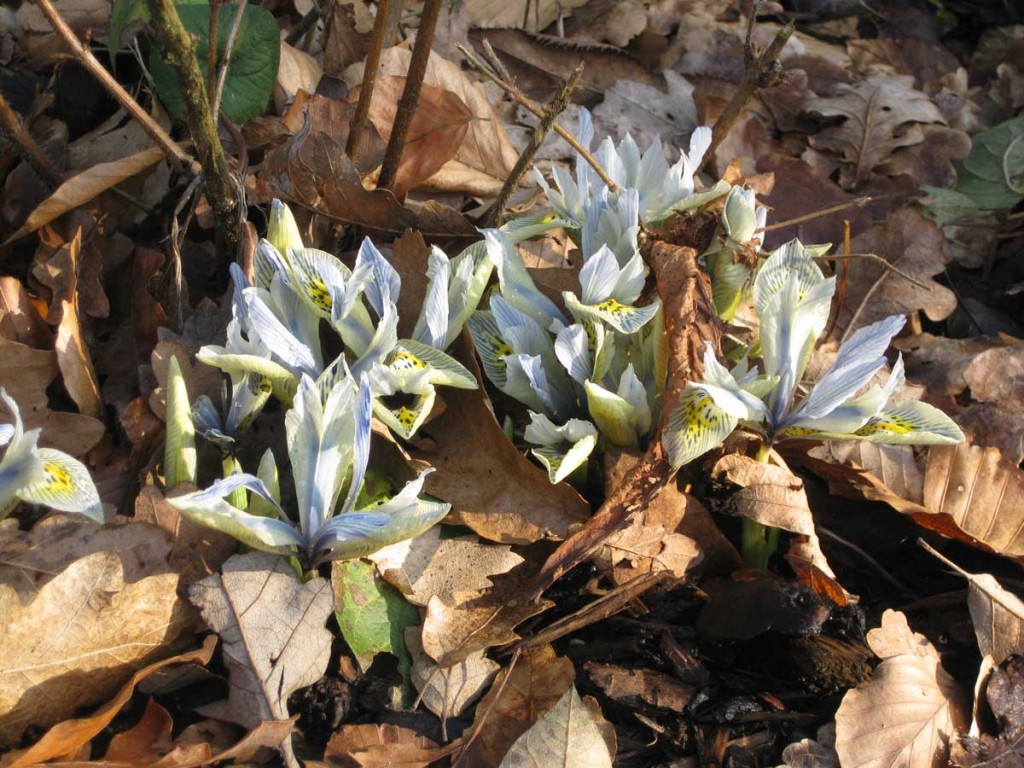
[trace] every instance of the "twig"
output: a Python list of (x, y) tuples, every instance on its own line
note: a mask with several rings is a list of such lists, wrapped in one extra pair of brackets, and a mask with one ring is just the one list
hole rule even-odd
[[(486, 77), (504, 90), (519, 104), (539, 118), (543, 119), (544, 111), (529, 99), (513, 84), (504, 80), (493, 72), (485, 65), (465, 46), (461, 44), (455, 45), (463, 54), (469, 64)], [(556, 123), (551, 127), (558, 135), (569, 143), (573, 148), (594, 170), (605, 185), (613, 192), (618, 190), (617, 186), (593, 155), (579, 141), (560, 125)]]
[(381, 53), (384, 46), (384, 39), (388, 26), (391, 0), (380, 0), (375, 18), (371, 46), (366, 59), (363, 78), (355, 114), (351, 120), (346, 152), (353, 164), (357, 162), (372, 100), (376, 77), (379, 69)]
[(556, 119), (567, 107), (571, 94), (581, 79), (584, 67), (582, 63), (575, 69), (558, 94), (544, 107), (544, 116), (533, 131), (529, 143), (523, 150), (496, 198), (481, 222), (481, 226), (485, 228), (497, 227), (507, 202), (532, 163), (536, 154)]
[(209, 7), (210, 11), (207, 60), (207, 93), (212, 106), (214, 102), (214, 95), (216, 91), (218, 50), (219, 26), (219, 20), (221, 0), (211, 0)]
[(405, 147), (419, 100), (441, 7), (442, 0), (425, 0), (415, 44), (410, 63), (405, 86), (397, 107), (396, 115), (378, 179), (377, 188), (390, 190), (394, 187)]
[(311, 29), (320, 18), (324, 16), (327, 9), (332, 3), (328, 0), (323, 10), (314, 0), (310, 9), (287, 35), (284, 41), (289, 45), (294, 46), (302, 39), (303, 35)]
[(906, 594), (912, 595), (916, 594), (914, 590), (891, 574), (873, 557), (861, 547), (820, 525), (815, 529), (823, 535), (846, 547), (857, 554), (883, 578), (898, 589)]
[(188, 127), (200, 158), (205, 192), (217, 218), (217, 233), (222, 248), (233, 260), (239, 237), (238, 205), (236, 198), (236, 185), (231, 178), (206, 92), (206, 87), (195, 55), (196, 42), (183, 25), (174, 4), (174, 0), (146, 0), (151, 14), (154, 31), (162, 44), (165, 58), (176, 73), (185, 109)]
[(713, 127), (711, 143), (698, 170), (702, 170), (713, 158), (716, 150), (725, 138), (758, 89), (778, 84), (780, 73), (776, 66), (777, 59), (796, 26), (791, 22), (779, 30), (765, 53), (759, 53), (752, 39), (759, 3), (755, 2), (749, 18), (744, 47), (744, 73), (736, 93), (719, 116)]
[(498, 685), (495, 694), (491, 699), (487, 708), (480, 717), (478, 717), (468, 738), (459, 749), (459, 754), (452, 763), (452, 768), (458, 768), (462, 759), (468, 752), (469, 748), (479, 735), (484, 726), (502, 695), (506, 685), (511, 678), (512, 673), (522, 654), (522, 650), (517, 647), (513, 652), (508, 665), (505, 670), (501, 681)]
[(222, 98), (233, 50), (248, 0), (239, 0), (226, 45), (223, 59), (219, 64), (217, 85), (214, 97), (211, 102), (211, 110), (215, 121), (218, 114), (219, 116)]
[(173, 162), (186, 168), (196, 176), (201, 172), (201, 166), (182, 149), (171, 137), (116, 80), (77, 37), (53, 6), (50, 0), (37, 0), (37, 4), (55, 31), (81, 65), (95, 77), (145, 131)]
[(12, 109), (2, 93), (0, 93), (0, 134), (6, 135), (16, 146), (27, 161), (45, 183), (54, 188), (60, 185), (62, 181), (62, 175), (60, 171), (24, 126), (19, 117)]
[(875, 199), (869, 196), (863, 196), (853, 200), (790, 219), (760, 228), (755, 230), (755, 234), (766, 232), (773, 231), (849, 209), (853, 207), (862, 208)]
[(933, 289), (927, 284), (918, 280), (895, 266), (880, 255), (872, 253), (852, 253), (850, 254), (835, 254), (819, 256), (814, 258), (819, 260), (838, 261), (861, 258), (867, 258), (875, 260), (881, 264), (883, 268), (894, 273), (905, 280), (922, 289), (930, 292)]

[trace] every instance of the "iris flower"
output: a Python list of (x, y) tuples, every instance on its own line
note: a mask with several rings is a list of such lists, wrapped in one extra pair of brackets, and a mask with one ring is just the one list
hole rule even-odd
[[(370, 383), (364, 375), (357, 384), (351, 376), (342, 377), (325, 393), (310, 377), (303, 375), (285, 421), (289, 456), (295, 485), (298, 524), (294, 524), (282, 508), (276, 492), (262, 478), (241, 472), (217, 481), (207, 489), (171, 499), (167, 501), (197, 522), (226, 533), (256, 549), (299, 558), (304, 568), (310, 569), (325, 561), (362, 557), (388, 545), (419, 535), (444, 517), (451, 505), (420, 498), (426, 471), (390, 499), (361, 509), (356, 508), (369, 460), (372, 409)], [(275, 518), (243, 512), (224, 499), (241, 489), (251, 492), (277, 513)]]
[(25, 431), (17, 403), (0, 387), (0, 398), (14, 419), (14, 424), (0, 424), (0, 447), (8, 446), (0, 462), (0, 521), (10, 513), (19, 500), (34, 504), (44, 505), (56, 510), (83, 514), (101, 523), (104, 519), (101, 502), (96, 488), (85, 466), (69, 455), (58, 450), (38, 446), (40, 429)]
[(825, 278), (808, 249), (794, 240), (773, 253), (759, 271), (753, 286), (754, 308), (760, 319), (760, 340), (766, 376), (759, 376), (756, 368), (749, 368), (745, 360), (731, 372), (719, 363), (710, 344), (705, 349), (703, 381), (688, 384), (669, 419), (664, 439), (672, 466), (679, 467), (717, 446), (740, 424), (761, 433), (768, 444), (787, 438), (852, 439), (882, 443), (947, 444), (962, 441), (963, 433), (943, 412), (920, 401), (889, 402), (905, 381), (902, 357), (898, 358), (884, 386), (873, 385), (859, 395), (885, 363), (885, 351), (906, 320), (896, 315), (857, 330), (841, 347), (831, 368), (820, 378), (806, 396), (798, 396), (798, 388), (814, 348), (826, 326), (835, 289), (835, 278)]

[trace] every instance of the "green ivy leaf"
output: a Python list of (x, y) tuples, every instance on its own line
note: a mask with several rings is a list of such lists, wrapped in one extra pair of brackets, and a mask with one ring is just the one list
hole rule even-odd
[(369, 668), (376, 653), (387, 652), (397, 656), (399, 663), (399, 671), (404, 679), (408, 679), (412, 661), (404, 641), (404, 628), (419, 625), (420, 619), (419, 612), (395, 589), (386, 583), (377, 575), (375, 566), (364, 561), (363, 560), (333, 562), (331, 579), (335, 597), (335, 614), (341, 633), (355, 655), (360, 668), (364, 671)]
[[(125, 27), (136, 21), (147, 23), (150, 19), (148, 8), (144, 0), (114, 0), (111, 14), (109, 32), (109, 53), (113, 64), (117, 53), (121, 48), (121, 36)], [(197, 4), (198, 0), (176, 0), (177, 5)]]
[[(232, 52), (227, 74), (221, 106), (225, 114), (237, 123), (242, 124), (262, 114), (270, 97), (277, 74), (280, 54), (279, 30), (272, 14), (261, 7), (250, 4), (246, 6)], [(163, 57), (162, 52), (154, 49), (149, 56), (150, 69), (160, 100), (174, 119), (181, 121), (185, 118), (184, 109), (176, 74)], [(197, 38), (197, 57), (205, 79), (208, 51), (210, 5), (179, 5), (178, 11), (185, 28)], [(238, 5), (221, 5), (218, 26), (218, 61), (223, 58)]]
[(1018, 116), (972, 137), (972, 150), (959, 169), (959, 181), (956, 192), (969, 197), (977, 207), (987, 210), (998, 210), (1015, 206), (1024, 196), (1024, 116)]

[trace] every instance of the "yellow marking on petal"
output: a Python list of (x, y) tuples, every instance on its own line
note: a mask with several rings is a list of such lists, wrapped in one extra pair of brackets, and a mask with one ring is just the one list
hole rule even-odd
[(393, 370), (418, 370), (425, 369), (428, 365), (414, 355), (403, 350), (397, 350), (387, 357), (386, 365)]
[(689, 449), (697, 445), (703, 437), (712, 427), (716, 420), (717, 410), (711, 397), (706, 395), (701, 395), (690, 399), (688, 403), (684, 406), (687, 416), (685, 429), (680, 435), (684, 445)]
[(330, 312), (332, 307), (332, 298), (325, 282), (319, 276), (310, 276), (306, 285), (308, 297), (318, 308), (325, 312)]
[(631, 308), (622, 304), (613, 298), (610, 298), (594, 306), (599, 311), (607, 312), (613, 315), (619, 315), (627, 313)]
[(47, 489), (55, 493), (66, 493), (75, 491), (75, 485), (72, 477), (68, 471), (62, 466), (53, 462), (43, 462), (43, 467), (47, 477)]
[(546, 224), (552, 221), (556, 218), (557, 214), (553, 212), (539, 219), (539, 224)]
[(796, 437), (809, 436), (819, 434), (820, 431), (812, 428), (802, 427), (788, 427), (778, 432), (778, 437)]
[(394, 412), (397, 419), (402, 426), (407, 430), (411, 430), (415, 423), (417, 415), (416, 413), (403, 406), (396, 412)]
[(857, 430), (854, 434), (858, 436), (868, 436), (881, 433), (898, 434), (907, 434), (916, 431), (912, 423), (898, 419), (891, 418), (886, 421), (881, 421), (869, 424)]

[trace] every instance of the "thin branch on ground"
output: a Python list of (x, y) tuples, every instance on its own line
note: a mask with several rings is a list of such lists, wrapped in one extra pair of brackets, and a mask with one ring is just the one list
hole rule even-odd
[(405, 86), (399, 101), (390, 139), (389, 138), (377, 183), (377, 188), (391, 190), (395, 183), (419, 99), (433, 42), (434, 34), (439, 16), (442, 0), (426, 0), (423, 10), (410, 63)]
[[(509, 80), (507, 81), (494, 72), (476, 57), (474, 53), (462, 44), (455, 45), (463, 54), (470, 65), (509, 94), (515, 101), (539, 118), (544, 119), (544, 110), (529, 99)], [(580, 156), (592, 167), (604, 184), (608, 186), (610, 191), (615, 192), (618, 188), (614, 181), (610, 178), (605, 170), (587, 148), (583, 147), (576, 138), (556, 122), (552, 128), (560, 137), (567, 141)], [(485, 41), (484, 46), (490, 45)]]
[(2, 93), (0, 93), (0, 134), (8, 137), (18, 149), (20, 153), (45, 183), (54, 188), (62, 183), (62, 176), (61, 172), (24, 126), (20, 118), (12, 109)]
[(835, 213), (843, 211), (853, 207), (862, 208), (876, 199), (869, 196), (863, 196), (853, 200), (780, 222), (765, 226), (755, 230), (755, 234), (777, 230), (798, 224)]
[(359, 97), (355, 114), (351, 120), (346, 152), (353, 164), (357, 162), (368, 117), (380, 63), (381, 52), (384, 46), (385, 35), (388, 27), (391, 0), (380, 0), (374, 22), (371, 46), (366, 59)]
[(218, 239), (224, 253), (233, 260), (239, 237), (240, 227), (237, 185), (231, 177), (206, 91), (206, 86), (196, 58), (196, 41), (185, 28), (172, 0), (147, 0), (155, 33), (163, 48), (165, 58), (176, 73), (184, 105), (188, 128), (200, 158), (205, 192), (208, 200), (216, 215)]
[[(226, 44), (223, 58), (219, 64), (215, 94), (211, 102), (211, 109), (216, 125), (216, 119), (219, 114), (229, 66), (244, 12), (247, 4), (247, 0), (239, 0)], [(216, 46), (215, 41), (210, 44)]]
[(120, 84), (77, 37), (53, 6), (50, 0), (37, 0), (37, 4), (57, 34), (64, 42), (73, 56), (88, 72), (94, 76), (144, 130), (174, 163), (183, 166), (196, 176), (201, 172), (201, 166), (182, 149), (171, 137)]
[(879, 254), (871, 253), (851, 253), (849, 254), (827, 254), (822, 256), (814, 257), (816, 260), (833, 261), (840, 261), (866, 258), (874, 260), (880, 264), (885, 269), (894, 273), (903, 279), (924, 290), (929, 292), (933, 289), (927, 284), (917, 279), (898, 268)]
[(756, 94), (758, 90), (776, 85), (781, 81), (781, 69), (777, 64), (777, 60), (795, 28), (792, 22), (780, 29), (766, 51), (761, 53), (753, 40), (753, 31), (760, 3), (755, 2), (749, 17), (744, 48), (744, 74), (733, 97), (719, 116), (713, 127), (711, 143), (698, 170), (703, 170), (712, 159), (718, 146), (722, 143), (739, 117), (744, 113), (749, 102)]
[(495, 200), (481, 221), (481, 226), (487, 228), (497, 227), (501, 222), (501, 218), (508, 201), (534, 160), (536, 154), (556, 119), (566, 108), (572, 93), (577, 86), (582, 76), (584, 68), (582, 62), (572, 73), (559, 92), (544, 108), (544, 115), (534, 130), (527, 145), (522, 152)]

